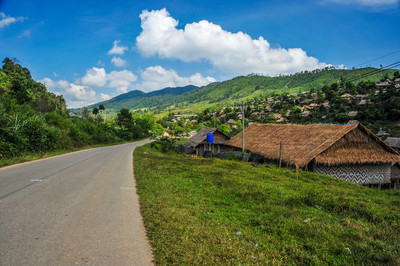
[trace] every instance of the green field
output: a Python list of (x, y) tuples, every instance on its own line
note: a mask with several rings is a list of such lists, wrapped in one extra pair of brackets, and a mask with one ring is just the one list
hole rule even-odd
[(371, 264), (400, 265), (400, 235), (398, 231), (400, 218), (400, 191), (382, 191), (367, 188), (325, 176), (301, 171), (297, 177), (293, 170), (252, 166), (248, 163), (215, 159), (194, 158), (177, 154), (163, 154), (146, 145), (135, 150), (134, 157), (134, 168), (142, 212), (157, 264), (215, 264), (345, 264), (356, 265)]

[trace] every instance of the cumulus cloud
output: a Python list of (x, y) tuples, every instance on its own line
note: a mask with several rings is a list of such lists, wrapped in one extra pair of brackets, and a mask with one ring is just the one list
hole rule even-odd
[(137, 80), (137, 76), (130, 71), (126, 70), (117, 71), (113, 71), (107, 74), (104, 68), (93, 67), (93, 68), (87, 70), (85, 76), (81, 79), (81, 83), (86, 86), (103, 87), (105, 86), (113, 88), (122, 87), (130, 87), (131, 83)]
[(54, 89), (64, 89), (68, 88), (70, 83), (69, 82), (65, 80), (53, 81), (52, 79), (45, 77), (45, 78), (39, 81), (40, 82), (46, 86), (47, 88)]
[(108, 52), (109, 55), (122, 55), (124, 54), (127, 49), (128, 51), (128, 47), (124, 46), (119, 46), (120, 41), (115, 40), (113, 43), (113, 46)]
[(92, 68), (87, 70), (86, 74), (82, 79), (81, 81), (83, 85), (90, 86), (101, 87), (105, 86), (106, 82), (107, 82), (106, 73), (104, 68), (98, 68), (94, 67)]
[(120, 67), (125, 67), (127, 63), (126, 60), (125, 60), (118, 56), (114, 56), (111, 60), (111, 61), (115, 66)]
[(104, 100), (107, 100), (111, 98), (111, 96), (107, 94), (101, 93), (100, 97)]
[(118, 87), (116, 91), (118, 95), (119, 94), (127, 93), (128, 89), (127, 91), (127, 87), (120, 87), (119, 89)]
[(189, 85), (203, 86), (216, 81), (213, 77), (203, 77), (199, 72), (189, 77), (183, 77), (179, 76), (175, 70), (167, 70), (159, 66), (152, 66), (141, 72), (140, 76), (142, 81), (139, 87), (144, 91), (151, 91), (161, 89), (167, 87), (177, 87)]
[(132, 84), (131, 83), (136, 81), (137, 80), (137, 76), (130, 71), (126, 70), (121, 70), (123, 71), (113, 71), (109, 73), (111, 74), (107, 74), (107, 80), (109, 81), (108, 86), (108, 87), (115, 88), (124, 87), (128, 87)]
[(96, 92), (92, 89), (86, 86), (78, 85), (71, 83), (70, 82), (70, 86), (64, 91), (68, 94), (67, 95), (72, 97), (72, 100), (86, 100), (94, 99), (96, 95)]
[(8, 26), (13, 23), (20, 22), (24, 20), (26, 19), (23, 17), (11, 17), (4, 14), (6, 13), (0, 12), (0, 29), (4, 27)]
[(305, 70), (310, 70), (327, 66), (327, 64), (319, 62), (316, 58), (308, 56), (305, 51), (300, 48), (291, 48), (287, 49), (279, 48), (271, 48), (269, 42), (262, 37), (257, 39), (253, 39), (248, 35), (242, 32), (234, 33), (223, 30), (220, 26), (204, 20), (197, 22), (185, 25), (184, 29), (177, 29), (178, 21), (169, 15), (166, 9), (148, 11), (144, 10), (140, 15), (142, 31), (140, 35), (136, 38), (136, 45), (140, 53), (144, 56), (152, 56), (157, 55), (162, 58), (177, 59), (187, 62), (206, 60), (219, 69), (233, 75), (243, 75), (251, 73), (259, 73), (271, 75), (280, 74), (287, 74)]
[(97, 97), (95, 90), (87, 86), (70, 83), (65, 80), (54, 81), (46, 77), (40, 81), (42, 83), (51, 91), (59, 95), (63, 95), (67, 103), (69, 108), (74, 108), (92, 104), (92, 103), (97, 102), (102, 98)]

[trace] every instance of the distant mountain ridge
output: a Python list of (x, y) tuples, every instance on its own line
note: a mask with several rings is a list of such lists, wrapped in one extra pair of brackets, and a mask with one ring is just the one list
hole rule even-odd
[(163, 104), (168, 97), (180, 95), (189, 92), (198, 88), (197, 86), (191, 85), (181, 87), (169, 87), (159, 90), (146, 93), (142, 91), (138, 90), (131, 91), (117, 96), (111, 99), (105, 101), (90, 105), (89, 108), (93, 108), (102, 104), (108, 109), (118, 109), (122, 108), (137, 109), (147, 107), (150, 105), (153, 106), (159, 104)]

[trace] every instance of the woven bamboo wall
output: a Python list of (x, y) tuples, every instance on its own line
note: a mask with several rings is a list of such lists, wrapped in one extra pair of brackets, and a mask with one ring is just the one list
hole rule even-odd
[(323, 174), (327, 175), (344, 180), (359, 184), (371, 184), (386, 183), (390, 183), (391, 169), (391, 164), (380, 164), (376, 165), (353, 165), (333, 166), (315, 165), (314, 172)]

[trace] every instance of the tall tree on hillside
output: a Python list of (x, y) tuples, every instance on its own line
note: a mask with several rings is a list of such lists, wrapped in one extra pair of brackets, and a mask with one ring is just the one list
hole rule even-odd
[(117, 120), (116, 118), (117, 125), (127, 130), (132, 129), (133, 124), (133, 120), (132, 113), (126, 108), (122, 108), (118, 114), (117, 115)]
[(95, 107), (96, 108), (93, 108), (92, 112), (95, 116), (96, 115), (99, 113), (99, 108)]

